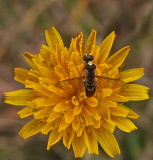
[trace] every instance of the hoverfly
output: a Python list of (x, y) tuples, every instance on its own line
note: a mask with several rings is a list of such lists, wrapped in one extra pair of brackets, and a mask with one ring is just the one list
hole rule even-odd
[(61, 87), (67, 90), (68, 90), (68, 87), (73, 88), (71, 87), (76, 88), (74, 89), (79, 91), (77, 92), (85, 92), (85, 93), (87, 97), (91, 97), (95, 95), (96, 91), (98, 94), (98, 92), (100, 93), (102, 92), (102, 88), (113, 88), (113, 85), (118, 86), (123, 85), (123, 83), (121, 80), (114, 78), (99, 76), (96, 75), (96, 66), (93, 62), (94, 58), (91, 54), (88, 53), (84, 55), (82, 59), (84, 62), (83, 75), (79, 77), (70, 79), (67, 79), (59, 82), (54, 85), (57, 87)]

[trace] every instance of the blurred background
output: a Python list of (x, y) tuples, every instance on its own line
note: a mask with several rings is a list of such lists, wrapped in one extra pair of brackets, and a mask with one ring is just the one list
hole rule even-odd
[[(66, 46), (68, 47), (72, 37), (75, 37), (77, 33), (83, 31), (85, 41), (93, 28), (98, 31), (97, 38), (97, 44), (100, 44), (103, 39), (113, 30), (116, 32), (116, 38), (111, 54), (123, 47), (130, 44), (131, 51), (126, 60), (126, 63), (123, 69), (129, 69), (139, 67), (144, 67), (145, 71), (145, 75), (136, 82), (150, 87), (150, 99), (145, 101), (135, 102), (131, 102), (126, 105), (140, 115), (140, 119), (132, 121), (137, 125), (139, 129), (129, 134), (118, 130), (114, 131), (121, 149), (121, 155), (115, 157), (114, 160), (153, 160), (153, 81), (153, 12), (153, 0), (42, 0), (0, 0), (0, 98), (0, 160), (74, 160), (73, 150), (67, 150), (61, 142), (52, 147), (50, 151), (46, 150), (48, 137), (41, 134), (32, 137), (26, 140), (22, 139), (18, 134), (19, 130), (30, 120), (27, 118), (21, 120), (16, 113), (21, 108), (3, 103), (4, 99), (3, 92), (16, 90), (24, 87), (23, 85), (13, 80), (14, 76), (14, 67), (29, 68), (22, 55), (26, 51), (32, 53), (38, 53), (41, 46), (41, 44), (46, 44), (44, 31), (54, 26), (60, 33)], [(111, 160), (112, 158), (108, 157), (100, 147), (99, 148), (100, 155), (89, 155), (86, 152), (82, 160)]]

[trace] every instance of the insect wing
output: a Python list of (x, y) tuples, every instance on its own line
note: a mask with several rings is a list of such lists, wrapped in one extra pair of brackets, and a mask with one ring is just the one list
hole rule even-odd
[(97, 87), (104, 88), (116, 88), (120, 87), (126, 83), (124, 82), (119, 79), (106, 77), (99, 76), (95, 76), (96, 78), (96, 83)]
[(120, 87), (125, 84), (124, 82), (119, 79), (106, 77), (99, 76), (95, 76), (96, 82), (96, 97), (100, 100), (104, 99), (103, 98), (103, 94), (102, 89), (105, 88), (115, 89)]
[(81, 77), (75, 78), (63, 80), (64, 81), (60, 81), (55, 84), (55, 87), (62, 88), (68, 92), (69, 93), (73, 93), (75, 90), (75, 92), (79, 92), (79, 93), (84, 91), (84, 77), (83, 76)]

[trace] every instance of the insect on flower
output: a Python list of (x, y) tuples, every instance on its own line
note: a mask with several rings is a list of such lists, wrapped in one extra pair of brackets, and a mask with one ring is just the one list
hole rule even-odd
[(101, 101), (102, 97), (102, 88), (106, 87), (110, 88), (114, 85), (117, 86), (117, 83), (121, 85), (122, 85), (125, 83), (119, 79), (115, 78), (105, 77), (96, 75), (96, 66), (94, 63), (94, 56), (89, 53), (87, 53), (81, 58), (84, 62), (84, 66), (82, 70), (82, 76), (78, 77), (79, 78), (74, 78), (61, 81), (55, 84), (55, 86), (60, 87), (69, 86), (67, 85), (75, 86), (77, 87), (78, 93), (85, 92), (87, 97), (91, 97), (95, 95), (96, 91), (97, 93), (96, 95)]
[(95, 74), (96, 66), (93, 62), (94, 58), (92, 55), (88, 54), (87, 54), (83, 56), (83, 59), (85, 63), (84, 65), (85, 73), (84, 85), (85, 87), (86, 96), (89, 97), (93, 96), (95, 93), (96, 88), (95, 81)]
[(120, 148), (114, 135), (114, 131), (116, 127), (125, 132), (131, 132), (137, 128), (130, 119), (137, 119), (138, 115), (128, 107), (123, 104), (123, 102), (144, 100), (149, 98), (148, 92), (149, 88), (148, 87), (136, 84), (130, 84), (128, 83), (138, 79), (144, 75), (144, 68), (138, 68), (122, 71), (120, 69), (130, 50), (129, 46), (124, 47), (112, 55), (108, 56), (115, 38), (115, 32), (110, 33), (100, 45), (96, 45), (96, 37), (97, 31), (93, 29), (86, 42), (83, 46), (83, 32), (79, 33), (76, 38), (72, 38), (69, 48), (66, 47), (60, 35), (54, 27), (45, 31), (47, 43), (49, 45), (42, 45), (39, 53), (34, 55), (25, 51), (24, 56), (26, 60), (32, 69), (28, 70), (21, 68), (15, 68), (15, 80), (25, 84), (25, 89), (5, 93), (5, 102), (13, 105), (24, 106), (17, 114), (22, 118), (30, 116), (34, 118), (20, 130), (19, 134), (25, 139), (39, 133), (46, 135), (49, 134), (47, 149), (48, 150), (54, 145), (62, 139), (64, 146), (69, 149), (72, 145), (75, 157), (82, 157), (87, 149), (89, 154), (99, 154), (99, 144), (109, 156), (113, 157), (118, 154), (120, 154)]

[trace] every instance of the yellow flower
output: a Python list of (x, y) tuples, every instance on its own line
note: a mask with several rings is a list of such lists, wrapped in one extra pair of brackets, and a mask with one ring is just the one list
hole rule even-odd
[[(47, 148), (48, 150), (62, 138), (64, 146), (70, 149), (71, 143), (74, 151), (75, 157), (82, 157), (87, 148), (89, 153), (99, 154), (98, 149), (98, 142), (107, 154), (112, 157), (117, 154), (120, 154), (120, 150), (117, 142), (113, 134), (116, 127), (126, 132), (130, 132), (138, 128), (128, 119), (137, 119), (138, 115), (129, 108), (124, 106), (122, 102), (142, 100), (148, 99), (148, 88), (144, 86), (136, 84), (126, 84), (138, 79), (144, 75), (144, 68), (139, 68), (122, 71), (119, 69), (124, 61), (130, 50), (129, 46), (124, 47), (110, 57), (108, 59), (108, 56), (115, 38), (115, 32), (113, 32), (102, 42), (100, 46), (96, 45), (96, 30), (93, 29), (83, 49), (83, 34), (81, 33), (77, 35), (77, 37), (72, 39), (69, 49), (65, 47), (59, 34), (54, 27), (45, 31), (48, 46), (42, 45), (39, 53), (34, 55), (26, 52), (23, 54), (26, 60), (32, 69), (28, 70), (20, 68), (15, 68), (15, 80), (25, 84), (26, 89), (19, 90), (5, 93), (6, 98), (5, 102), (13, 105), (26, 106), (17, 113), (22, 118), (33, 115), (34, 119), (24, 126), (19, 133), (23, 138), (27, 138), (40, 132), (43, 134), (47, 134), (50, 132)], [(86, 98), (83, 81), (79, 81), (79, 77), (82, 77), (82, 72), (84, 65), (82, 58), (87, 52), (93, 55), (94, 59), (93, 63), (96, 65), (96, 75), (100, 77), (107, 77), (105, 78), (101, 78), (101, 85), (97, 83), (95, 96), (87, 97)]]

